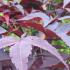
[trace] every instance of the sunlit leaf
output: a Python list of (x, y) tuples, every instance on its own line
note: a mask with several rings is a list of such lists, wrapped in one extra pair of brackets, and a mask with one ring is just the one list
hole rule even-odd
[(70, 36), (68, 36), (65, 34), (58, 34), (61, 39), (66, 43), (64, 44), (68, 44), (66, 45), (70, 47)]
[(69, 13), (70, 13), (70, 8), (65, 8)]
[(0, 49), (4, 48), (5, 47), (13, 45), (16, 41), (17, 42), (15, 38), (13, 37), (4, 37), (0, 39)]
[(60, 34), (64, 33), (68, 33), (70, 30), (70, 24), (64, 24), (62, 25), (55, 30), (56, 32)]
[(70, 0), (64, 0), (63, 3), (64, 1), (63, 5), (63, 9), (69, 2), (70, 4)]
[(8, 5), (8, 0), (3, 0), (3, 2), (2, 0), (3, 4)]
[(15, 5), (14, 5), (24, 16), (24, 8), (19, 4)]
[(0, 29), (0, 34), (4, 33), (5, 32), (7, 31), (3, 28), (1, 26)]
[(70, 16), (65, 16), (58, 18), (58, 20), (69, 19), (70, 19)]
[(65, 43), (66, 44), (70, 47), (70, 41), (69, 43), (70, 39), (70, 36), (66, 35), (70, 30), (70, 24), (65, 24), (56, 29), (56, 31), (54, 31)]
[(46, 50), (58, 58), (67, 68), (68, 70), (68, 66), (64, 61), (61, 56), (58, 52), (57, 49), (50, 45), (46, 40), (40, 39), (38, 37), (30, 36), (31, 37), (27, 37), (25, 40), (29, 41), (32, 45), (37, 46), (45, 50)]
[(56, 22), (54, 22), (54, 23), (47, 26), (46, 28), (47, 28), (51, 30), (52, 30), (52, 31), (57, 29), (60, 23)]
[(27, 66), (28, 61), (28, 57), (30, 53), (31, 55), (31, 51), (32, 49), (30, 44), (29, 46), (29, 44), (22, 41), (19, 43), (19, 42), (15, 44), (15, 45), (10, 48), (10, 56), (12, 61), (15, 65), (18, 70), (28, 70), (28, 64)]
[(13, 2), (18, 3), (22, 2), (20, 1), (22, 0), (13, 0)]

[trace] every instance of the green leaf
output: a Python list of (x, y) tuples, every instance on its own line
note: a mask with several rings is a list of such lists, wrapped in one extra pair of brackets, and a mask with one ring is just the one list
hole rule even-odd
[(54, 0), (54, 2), (59, 3), (63, 2), (63, 0)]
[(4, 14), (2, 13), (0, 13), (0, 16), (4, 16)]
[(65, 23), (70, 23), (70, 19), (65, 19), (61, 21), (63, 22), (61, 23), (67, 24)]

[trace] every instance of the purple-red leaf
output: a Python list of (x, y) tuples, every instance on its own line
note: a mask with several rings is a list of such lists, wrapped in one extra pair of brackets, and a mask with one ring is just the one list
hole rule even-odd
[(18, 21), (24, 20), (28, 20), (38, 17), (42, 19), (45, 27), (46, 26), (47, 26), (50, 19), (49, 16), (41, 12), (35, 12), (37, 13), (33, 13), (29, 14), (26, 16), (22, 18), (17, 20)]

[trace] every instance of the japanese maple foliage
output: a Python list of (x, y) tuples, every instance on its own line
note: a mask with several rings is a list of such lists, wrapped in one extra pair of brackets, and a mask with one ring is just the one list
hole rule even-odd
[[(57, 5), (54, 1), (50, 0), (43, 0), (45, 1), (39, 0), (11, 0), (7, 1), (3, 0), (4, 1), (0, 1), (0, 19), (1, 17), (0, 24), (1, 22), (0, 27), (0, 35), (1, 35), (4, 37), (0, 39), (0, 49), (4, 48), (8, 46), (10, 46), (10, 49), (9, 54), (11, 58), (12, 62), (15, 66), (17, 70), (29, 70), (33, 67), (31, 65), (31, 68), (28, 68), (28, 59), (29, 55), (31, 55), (33, 49), (31, 48), (36, 47), (37, 47), (41, 49), (42, 51), (42, 49), (47, 51), (59, 59), (59, 61), (62, 62), (61, 64), (63, 68), (65, 67), (69, 70), (69, 67), (65, 60), (63, 58), (58, 51), (59, 50), (55, 48), (57, 47), (54, 47), (49, 41), (48, 43), (48, 39), (58, 39), (62, 40), (70, 49), (70, 34), (69, 36), (70, 30), (70, 21), (66, 22), (65, 20), (69, 20), (70, 18), (70, 10), (68, 6), (67, 8), (67, 4), (69, 7), (70, 0), (64, 0), (60, 2), (63, 2), (62, 8), (61, 6), (60, 8), (58, 3)], [(39, 32), (42, 32), (45, 36), (45, 38), (43, 39), (40, 38), (42, 37), (38, 37)], [(35, 34), (35, 36), (33, 36), (32, 30), (37, 30)], [(14, 38), (11, 33), (16, 34)], [(58, 64), (57, 65), (59, 66), (60, 63)], [(55, 64), (55, 66), (56, 68), (57, 66)], [(17, 38), (18, 35), (18, 40)], [(53, 66), (54, 68), (54, 65), (52, 65)], [(56, 8), (55, 6), (56, 4)], [(65, 12), (65, 16), (64, 14)]]

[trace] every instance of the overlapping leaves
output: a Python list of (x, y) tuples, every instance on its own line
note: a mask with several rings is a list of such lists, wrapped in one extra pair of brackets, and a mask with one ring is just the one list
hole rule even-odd
[[(48, 40), (48, 38), (58, 38), (64, 41), (66, 45), (67, 44), (70, 48), (70, 36), (67, 35), (67, 34), (70, 30), (70, 26), (69, 22), (68, 24), (63, 24), (60, 22), (57, 21), (62, 21), (64, 19), (70, 19), (70, 16), (65, 16), (63, 17), (59, 16), (61, 17), (57, 17), (54, 19), (51, 14), (51, 16), (46, 15), (44, 12), (30, 12), (30, 14), (25, 14), (25, 11), (29, 12), (26, 9), (24, 12), (24, 7), (20, 4), (21, 0), (17, 1), (19, 0), (13, 0), (12, 2), (12, 6), (16, 8), (16, 10), (18, 10), (23, 16), (26, 15), (25, 17), (18, 19), (14, 19), (14, 20), (10, 18), (11, 13), (9, 14), (6, 9), (3, 13), (5, 14), (2, 16), (0, 16), (4, 18), (4, 19), (3, 23), (4, 22), (7, 24), (8, 28), (9, 29), (5, 30), (2, 27), (4, 26), (2, 26), (4, 23), (1, 24), (1, 29), (3, 29), (0, 32), (1, 35), (7, 36), (7, 37), (5, 37), (1, 39), (0, 40), (0, 48), (3, 48), (7, 46), (10, 46), (10, 56), (12, 61), (15, 65), (18, 70), (27, 70), (28, 68), (27, 64), (28, 62), (28, 57), (31, 53), (32, 47), (35, 46), (36, 46), (49, 52), (58, 58), (67, 68), (68, 70), (68, 66), (61, 56), (58, 52), (56, 48), (55, 48), (46, 40), (41, 39), (36, 36), (27, 36), (26, 33), (24, 37), (21, 37), (24, 33), (22, 29), (23, 27), (27, 28), (31, 28), (29, 27), (36, 29), (38, 31), (40, 31), (44, 33)], [(16, 38), (10, 37), (9, 36), (8, 37), (9, 33), (14, 33), (18, 35), (19, 37), (20, 35), (20, 39), (18, 40), (14, 39)], [(40, 24), (33, 22), (36, 20), (32, 21), (35, 18), (41, 18), (43, 24), (44, 25)], [(66, 1), (67, 0), (64, 0), (63, 8), (65, 9), (65, 7), (68, 3), (69, 1), (70, 3), (70, 0)], [(8, 2), (5, 3), (4, 1), (4, 4), (8, 4)], [(17, 5), (14, 3), (17, 2)], [(10, 9), (9, 12), (11, 11)], [(51, 19), (52, 16), (52, 21)], [(68, 9), (67, 7), (66, 9)], [(69, 10), (68, 11), (69, 13)]]

